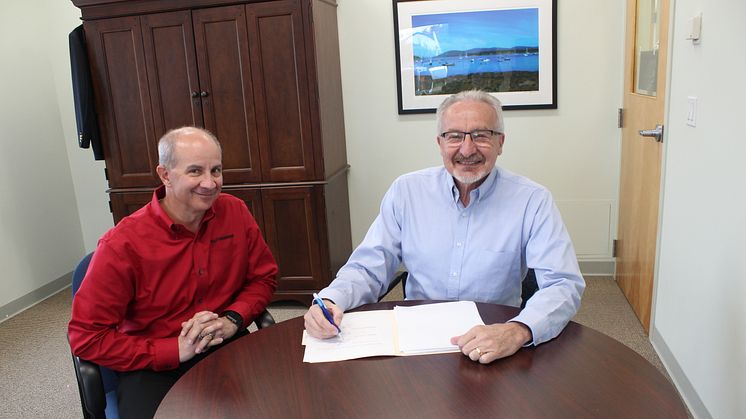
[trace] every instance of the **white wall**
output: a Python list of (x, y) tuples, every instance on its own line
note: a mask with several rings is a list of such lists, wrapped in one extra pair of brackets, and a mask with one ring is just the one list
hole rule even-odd
[[(746, 81), (746, 56), (743, 52), (746, 36), (743, 26), (746, 4), (740, 0), (676, 0), (675, 7), (669, 105), (667, 128), (656, 294), (653, 313), (652, 340), (697, 417), (746, 418), (746, 277), (746, 169), (742, 160), (746, 154)], [(698, 46), (685, 39), (686, 20), (703, 11), (702, 39)], [(685, 124), (688, 96), (698, 96), (697, 127), (690, 127)]]
[[(0, 51), (3, 57), (0, 67), (0, 78), (3, 82), (3, 99), (0, 103), (0, 204), (0, 265), (3, 273), (0, 282), (0, 308), (46, 285), (69, 272), (82, 253), (83, 244), (77, 206), (65, 142), (56, 91), (52, 52), (55, 48), (47, 28), (53, 25), (53, 15), (44, 13), (41, 6), (34, 6), (29, 2), (0, 2)], [(35, 16), (33, 25), (22, 17)]]
[(80, 149), (77, 144), (77, 129), (75, 120), (68, 41), (68, 33), (81, 24), (80, 11), (68, 0), (42, 0), (45, 5), (44, 9), (49, 21), (47, 28), (46, 41), (49, 45), (49, 56), (52, 63), (52, 70), (55, 81), (56, 97), (62, 124), (65, 145), (75, 190), (75, 196), (78, 208), (85, 253), (93, 251), (99, 239), (104, 232), (113, 226), (113, 219), (108, 207), (107, 182), (104, 176), (104, 161), (94, 161), (92, 149)]
[[(558, 110), (506, 111), (505, 116), (507, 135), (504, 153), (497, 164), (541, 182), (552, 191), (582, 260), (611, 260), (611, 241), (616, 234), (620, 131), (616, 127), (616, 109), (621, 107), (624, 18), (624, 2), (558, 1)], [(399, 116), (397, 112), (392, 2), (377, 0), (339, 0), (338, 12), (348, 158), (351, 168), (349, 182), (353, 243), (359, 243), (377, 213), (381, 198), (394, 178), (409, 171), (442, 164), (435, 141), (434, 114)]]

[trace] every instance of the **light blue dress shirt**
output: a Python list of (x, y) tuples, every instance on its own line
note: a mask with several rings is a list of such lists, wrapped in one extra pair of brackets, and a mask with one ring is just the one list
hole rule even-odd
[(572, 243), (549, 191), (539, 184), (496, 166), (482, 184), (470, 193), (469, 205), (464, 208), (459, 199), (459, 192), (451, 175), (441, 166), (406, 174), (396, 179), (382, 200), (380, 211), (363, 241), (356, 249), (330, 285), (319, 293), (321, 297), (334, 301), (341, 309), (346, 310), (375, 301), (385, 292), (402, 263), (410, 274), (406, 283), (407, 299), (452, 300), (466, 300), (520, 306), (522, 281), (529, 268), (534, 268), (539, 288), (518, 316), (510, 320), (523, 323), (532, 330), (534, 344), (539, 344), (557, 336), (577, 311), (586, 284), (580, 273)]

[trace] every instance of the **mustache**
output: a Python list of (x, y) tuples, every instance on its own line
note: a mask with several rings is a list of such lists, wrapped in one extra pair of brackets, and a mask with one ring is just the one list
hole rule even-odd
[(459, 152), (453, 157), (453, 161), (459, 163), (477, 163), (485, 160), (483, 155), (477, 151), (469, 156), (468, 157)]

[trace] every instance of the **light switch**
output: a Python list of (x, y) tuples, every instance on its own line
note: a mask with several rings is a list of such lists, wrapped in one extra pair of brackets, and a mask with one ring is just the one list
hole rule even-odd
[(688, 104), (688, 111), (686, 120), (686, 124), (692, 127), (696, 127), (696, 122), (697, 104), (698, 98), (694, 96), (688, 96), (687, 100)]
[(700, 13), (693, 17), (688, 20), (688, 31), (686, 39), (690, 40), (694, 43), (698, 43), (701, 36), (702, 14)]

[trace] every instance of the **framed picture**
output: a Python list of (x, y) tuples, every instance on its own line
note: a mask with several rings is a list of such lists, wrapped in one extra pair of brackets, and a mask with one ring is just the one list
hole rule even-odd
[(556, 0), (393, 0), (399, 114), (432, 113), (447, 96), (463, 90), (480, 89), (488, 92), (500, 99), (505, 109), (556, 109)]

